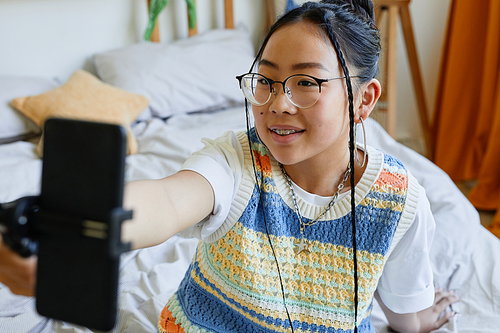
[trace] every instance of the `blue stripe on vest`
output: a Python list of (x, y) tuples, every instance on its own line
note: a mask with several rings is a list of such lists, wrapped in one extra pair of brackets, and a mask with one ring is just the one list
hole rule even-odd
[[(193, 323), (201, 328), (217, 332), (258, 332), (271, 333), (275, 331), (263, 327), (252, 321), (230, 308), (229, 306), (197, 284), (191, 277), (183, 279), (177, 292), (178, 300), (182, 307), (187, 318)], [(233, 305), (254, 317), (269, 324), (273, 324), (279, 327), (287, 328), (291, 327), (288, 321), (265, 316), (247, 308), (239, 303), (228, 297), (218, 288), (204, 277), (196, 260), (194, 267), (192, 263), (187, 273), (189, 276), (192, 268), (194, 268), (197, 276), (206, 284), (212, 288), (227, 301)], [(209, 316), (205, 316), (208, 312)]]
[[(401, 213), (394, 211), (389, 208), (383, 209), (370, 206), (356, 206), (356, 228), (357, 250), (362, 251), (368, 251), (372, 253), (386, 254), (390, 245), (390, 240), (396, 229)], [(276, 236), (281, 236), (301, 238), (298, 217), (293, 209), (282, 203), (280, 195), (273, 193), (265, 193), (266, 198), (263, 202), (266, 212), (265, 216), (269, 233)], [(304, 233), (305, 238), (311, 241), (316, 241), (352, 248), (352, 237), (351, 214), (348, 214), (336, 220), (319, 222), (311, 226), (306, 227)], [(239, 221), (247, 228), (266, 234), (266, 228), (263, 215), (263, 208), (259, 199), (258, 189), (256, 187), (251, 199)], [(311, 220), (303, 218), (305, 222)], [(386, 222), (393, 221), (393, 223)]]
[[(276, 331), (262, 327), (229, 307), (215, 296), (201, 287), (190, 278), (182, 281), (177, 292), (179, 302), (184, 310), (184, 314), (191, 322), (199, 327), (218, 333), (246, 332), (250, 333), (255, 332), (272, 333)], [(253, 311), (228, 297), (218, 288), (207, 280), (203, 275), (196, 262), (193, 267), (192, 263), (190, 268), (194, 267), (196, 274), (201, 280), (212, 288), (227, 301), (255, 318), (264, 322), (288, 329), (290, 325), (288, 321), (264, 316)], [(327, 333), (352, 333), (354, 330), (348, 330), (336, 329), (322, 325), (310, 324), (294, 320), (293, 325), (295, 329), (300, 328), (305, 331), (310, 330), (314, 332)], [(358, 325), (358, 330), (362, 332), (374, 332), (371, 323), (371, 317), (369, 316)], [(205, 314), (210, 313), (207, 320), (206, 321)], [(187, 275), (191, 270), (189, 268)]]

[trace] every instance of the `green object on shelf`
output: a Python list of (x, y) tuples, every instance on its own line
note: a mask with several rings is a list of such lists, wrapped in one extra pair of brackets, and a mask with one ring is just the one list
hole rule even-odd
[[(158, 18), (158, 16), (168, 3), (169, 0), (151, 0), (149, 8), (149, 19), (146, 30), (144, 35), (144, 39), (148, 41), (150, 40)], [(196, 9), (195, 0), (186, 0), (188, 11), (189, 28), (193, 30), (196, 26)]]
[(188, 13), (189, 27), (190, 29), (194, 29), (196, 26), (196, 7), (195, 0), (186, 0), (187, 5), (188, 9)]

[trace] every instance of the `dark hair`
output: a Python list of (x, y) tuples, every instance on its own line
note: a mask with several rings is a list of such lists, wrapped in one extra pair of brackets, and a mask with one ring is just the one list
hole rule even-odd
[[(350, 128), (349, 138), (351, 182), (351, 210), (352, 236), (354, 267), (354, 292), (355, 332), (357, 332), (357, 323), (358, 291), (356, 243), (355, 184), (354, 170), (355, 158), (354, 115), (353, 90), (350, 76), (358, 76), (360, 84), (367, 82), (377, 76), (379, 71), (378, 65), (380, 50), (380, 37), (378, 28), (375, 26), (373, 5), (371, 0), (331, 0), (318, 2), (308, 2), (286, 13), (272, 25), (258, 52), (250, 70), (251, 73), (256, 64), (261, 58), (264, 50), (271, 36), (279, 29), (285, 26), (304, 21), (314, 23), (318, 28), (332, 43), (345, 76), (348, 93)], [(249, 119), (247, 101), (245, 101), (247, 112), (247, 128)], [(354, 75), (350, 75), (349, 66), (354, 70)], [(287, 309), (287, 313), (293, 333), (293, 327)], [(286, 310), (286, 304), (283, 287), (282, 288), (283, 296)], [(276, 261), (279, 273), (279, 266)]]
[[(371, 0), (331, 0), (318, 2), (308, 2), (299, 7), (292, 10), (280, 17), (271, 27), (258, 52), (253, 64), (252, 69), (260, 59), (270, 37), (281, 27), (306, 20), (312, 23), (316, 23), (317, 27), (329, 38), (335, 48), (339, 59), (343, 55), (346, 61), (355, 71), (355, 75), (361, 77), (361, 82), (365, 82), (377, 76), (379, 69), (378, 64), (380, 52), (380, 38), (379, 31), (374, 22), (374, 12)], [(335, 46), (336, 39), (341, 51), (337, 50)]]

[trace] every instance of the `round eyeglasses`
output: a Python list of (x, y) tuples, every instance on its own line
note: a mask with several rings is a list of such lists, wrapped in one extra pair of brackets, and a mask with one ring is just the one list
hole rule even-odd
[(260, 74), (254, 73), (248, 73), (235, 77), (239, 80), (240, 88), (244, 95), (250, 103), (257, 106), (261, 106), (267, 103), (270, 99), (272, 94), (276, 95), (278, 91), (272, 86), (276, 83), (281, 83), (284, 93), (290, 102), (297, 107), (302, 108), (307, 108), (312, 106), (318, 101), (321, 91), (321, 84), (333, 80), (346, 78), (341, 77), (326, 79), (321, 79), (305, 74), (298, 74), (290, 76), (283, 81), (278, 81), (272, 80)]

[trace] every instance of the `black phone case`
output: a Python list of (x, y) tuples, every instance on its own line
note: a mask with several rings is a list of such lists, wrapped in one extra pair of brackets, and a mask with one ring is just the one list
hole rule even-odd
[(41, 315), (104, 331), (112, 329), (116, 323), (118, 278), (120, 246), (120, 222), (116, 215), (123, 215), (122, 204), (124, 181), (124, 162), (126, 154), (126, 135), (124, 129), (118, 125), (61, 119), (50, 119), (45, 123), (41, 195), (39, 205), (42, 215), (37, 222), (37, 238), (39, 243), (36, 294), (36, 309)]

